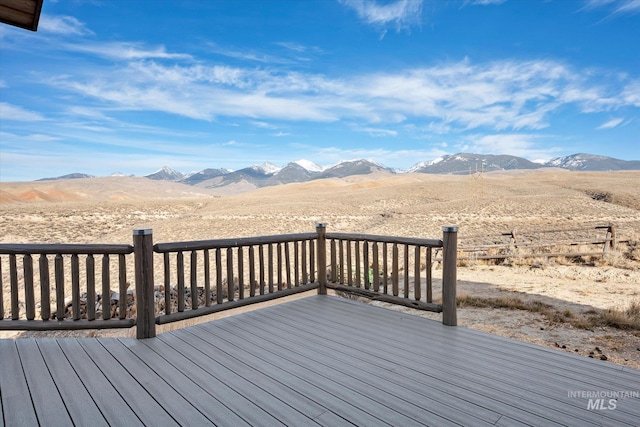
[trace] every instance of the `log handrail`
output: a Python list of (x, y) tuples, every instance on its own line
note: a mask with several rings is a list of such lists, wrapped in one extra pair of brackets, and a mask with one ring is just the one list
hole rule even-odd
[(361, 241), (384, 243), (413, 245), (425, 247), (440, 248), (443, 246), (443, 241), (438, 239), (429, 239), (405, 237), (399, 237), (378, 235), (346, 233), (328, 232), (326, 234), (327, 239)]
[(90, 255), (102, 254), (115, 255), (122, 254), (126, 255), (134, 252), (134, 248), (132, 245), (120, 244), (0, 244), (0, 255), (35, 255), (55, 255), (59, 254), (64, 255)]
[[(155, 325), (191, 318), (315, 289), (322, 295), (329, 288), (349, 291), (357, 288), (359, 293), (370, 296), (391, 293), (386, 300), (417, 308), (443, 312), (443, 323), (455, 326), (455, 251), (451, 255), (452, 239), (455, 243), (455, 232), (445, 231), (442, 240), (346, 233), (327, 233), (325, 224), (318, 223), (314, 233), (304, 233), (153, 244), (152, 229), (133, 230), (133, 245), (101, 244), (0, 244), (0, 321), (0, 330), (58, 330), (124, 328), (137, 327), (137, 338), (145, 338), (155, 336)], [(426, 301), (421, 301), (420, 275), (421, 251), (426, 249), (427, 283), (431, 282), (432, 248), (442, 248), (445, 255), (443, 278), (443, 304), (433, 304), (431, 286), (427, 286)], [(118, 302), (114, 307), (111, 295), (111, 259), (116, 259)], [(174, 256), (176, 261), (173, 272), (177, 273), (177, 312), (170, 308), (172, 294), (171, 261)], [(126, 256), (132, 254), (135, 273), (135, 293), (128, 289)], [(161, 254), (164, 291), (154, 285), (155, 272), (154, 257)], [(416, 300), (410, 302), (409, 247), (414, 247), (414, 281), (413, 296)], [(348, 280), (345, 280), (343, 264), (339, 276), (336, 270), (337, 258), (342, 263), (345, 255), (342, 242), (347, 242)], [(2, 271), (8, 266), (10, 294), (5, 304)], [(159, 295), (165, 296), (165, 313), (157, 313), (156, 301)], [(40, 286), (40, 320), (36, 319), (36, 285)], [(399, 265), (405, 270), (403, 293), (399, 295)], [(394, 276), (393, 286), (387, 286), (387, 279), (381, 283), (379, 274)], [(86, 313), (81, 311), (81, 293), (86, 289)], [(24, 302), (19, 300), (19, 280), (24, 282)], [(102, 291), (102, 317), (95, 308), (100, 296)], [(65, 287), (71, 287), (71, 302), (65, 297)], [(368, 265), (373, 262), (376, 277), (371, 277)], [(352, 254), (355, 259), (355, 287), (353, 281)], [(192, 300), (189, 309), (185, 305), (187, 292)], [(131, 297), (135, 305), (131, 311), (127, 301)], [(198, 301), (202, 289), (205, 295), (202, 302)], [(406, 257), (399, 263), (399, 252)], [(51, 302), (51, 296), (55, 296), (55, 308)], [(355, 255), (350, 243), (355, 241)], [(50, 292), (50, 285), (55, 285), (54, 292)], [(8, 308), (10, 317), (4, 318)], [(337, 276), (342, 283), (336, 283)]]
[(154, 244), (154, 252), (159, 253), (176, 252), (181, 251), (185, 252), (189, 251), (221, 248), (222, 249), (237, 247), (259, 246), (258, 245), (283, 243), (295, 241), (312, 240), (317, 238), (317, 233), (300, 233), (296, 234), (288, 234), (268, 236), (261, 236), (238, 238), (179, 242), (161, 243)]
[[(368, 297), (372, 299), (424, 310), (443, 313), (443, 323), (447, 325), (457, 325), (455, 300), (457, 247), (457, 227), (443, 227), (443, 239), (427, 239), (347, 233), (324, 233), (325, 239), (330, 241), (328, 258), (331, 266), (330, 282), (326, 286), (337, 291)], [(434, 303), (432, 299), (432, 252), (433, 248), (442, 248), (444, 256), (443, 273), (442, 304)], [(423, 297), (420, 265), (423, 259), (425, 264), (425, 292)], [(410, 262), (413, 261), (413, 287), (411, 280)], [(404, 278), (400, 287), (400, 276)]]

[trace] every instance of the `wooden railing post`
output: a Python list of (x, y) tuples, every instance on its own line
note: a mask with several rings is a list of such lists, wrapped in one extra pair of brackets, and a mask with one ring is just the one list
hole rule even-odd
[(155, 315), (154, 292), (153, 242), (152, 229), (135, 229), (133, 233), (135, 264), (135, 283), (136, 293), (137, 331), (136, 336), (138, 339), (155, 337)]
[(322, 223), (316, 223), (316, 231), (318, 235), (317, 240), (317, 249), (316, 253), (317, 261), (318, 281), (319, 285), (318, 292), (319, 295), (327, 295), (327, 279), (326, 234), (326, 224)]
[(442, 302), (443, 324), (450, 326), (457, 326), (456, 297), (457, 275), (456, 264), (457, 266), (457, 235), (458, 227), (452, 226), (446, 226), (442, 228), (443, 232), (443, 261), (442, 284)]

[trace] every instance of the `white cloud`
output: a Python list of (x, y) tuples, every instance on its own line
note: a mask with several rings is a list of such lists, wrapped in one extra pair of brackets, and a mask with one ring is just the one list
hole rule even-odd
[(377, 128), (365, 127), (367, 128), (356, 129), (356, 130), (367, 133), (371, 136), (374, 137), (380, 137), (397, 136), (398, 132), (394, 130), (385, 129)]
[(28, 122), (46, 120), (39, 112), (30, 111), (18, 106), (3, 102), (0, 102), (0, 118), (2, 121), (7, 120), (23, 121)]
[(199, 120), (211, 121), (220, 117), (247, 118), (274, 126), (273, 121), (348, 122), (361, 129), (390, 129), (391, 125), (415, 124), (421, 128), (429, 127), (435, 132), (463, 131), (483, 128), (502, 132), (542, 129), (548, 127), (550, 115), (564, 106), (571, 105), (586, 114), (616, 110), (621, 108), (640, 105), (640, 82), (623, 75), (614, 76), (595, 70), (576, 70), (559, 61), (547, 60), (517, 61), (496, 61), (477, 65), (467, 60), (430, 67), (413, 68), (392, 72), (368, 73), (332, 78), (319, 74), (290, 71), (286, 68), (248, 68), (198, 63), (177, 54), (166, 61), (122, 59), (116, 68), (79, 68), (78, 73), (53, 77), (47, 82), (58, 90), (94, 99), (104, 108), (138, 111), (158, 111)]
[(507, 0), (473, 0), (473, 4), (476, 5), (481, 5), (483, 6), (495, 4), (500, 4), (505, 2)]
[(487, 135), (472, 135), (465, 140), (463, 145), (459, 146), (460, 151), (467, 151), (480, 154), (501, 154), (512, 155), (530, 159), (551, 159), (556, 153), (561, 152), (562, 147), (550, 147), (543, 149), (536, 148), (540, 145), (536, 142), (543, 137), (533, 134), (491, 134)]
[(104, 57), (113, 59), (128, 60), (155, 59), (192, 59), (191, 55), (180, 53), (169, 53), (164, 46), (147, 47), (140, 43), (124, 42), (109, 42), (107, 43), (70, 43), (65, 46), (68, 50), (78, 52), (88, 53), (100, 57)]
[(95, 34), (91, 30), (87, 29), (84, 23), (71, 16), (58, 16), (47, 14), (43, 14), (39, 21), (39, 31), (67, 35), (91, 35)]
[(408, 29), (414, 25), (420, 25), (422, 10), (422, 0), (399, 0), (386, 4), (379, 4), (373, 0), (340, 0), (341, 3), (355, 10), (360, 18), (364, 21), (369, 24), (385, 27), (389, 25), (395, 26), (396, 30)]
[(633, 14), (640, 13), (640, 0), (586, 0), (582, 10), (606, 9), (610, 12), (610, 16), (624, 14)]
[(601, 129), (607, 129), (616, 127), (621, 124), (624, 120), (623, 118), (616, 118), (608, 121), (597, 127), (596, 129), (600, 130)]

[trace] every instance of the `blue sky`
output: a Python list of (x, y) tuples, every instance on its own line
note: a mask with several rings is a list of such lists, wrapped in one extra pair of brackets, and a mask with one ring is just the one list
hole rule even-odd
[(304, 0), (209, 1), (195, 0), (45, 0), (37, 33), (0, 24), (0, 181), (22, 181), (79, 172), (102, 176), (117, 172), (144, 175), (166, 165), (183, 172), (222, 167), (236, 169), (267, 161), (279, 165), (305, 158), (324, 166), (353, 158), (369, 158), (391, 167), (408, 168), (417, 162), (459, 152), (518, 155), (535, 161), (581, 152), (640, 160), (640, 0), (464, 0), (460, 1)]

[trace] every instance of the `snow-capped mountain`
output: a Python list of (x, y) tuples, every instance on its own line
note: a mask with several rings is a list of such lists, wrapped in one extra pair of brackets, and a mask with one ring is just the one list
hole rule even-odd
[(177, 181), (184, 179), (185, 175), (182, 173), (171, 168), (167, 166), (165, 166), (151, 174), (144, 176), (150, 179), (158, 180)]
[(640, 161), (627, 161), (604, 156), (581, 153), (568, 156), (558, 157), (553, 159), (546, 163), (546, 166), (554, 167), (558, 167), (571, 170), (582, 171), (601, 171), (624, 170), (636, 170), (640, 169)]
[(460, 153), (452, 155), (446, 155), (434, 160), (417, 164), (410, 169), (410, 172), (419, 173), (454, 174), (468, 174), (471, 172), (482, 171), (487, 172), (501, 170), (526, 169), (536, 169), (544, 166), (520, 157), (505, 155), (484, 155), (468, 153)]
[(305, 159), (301, 159), (293, 162), (292, 163), (296, 164), (310, 172), (321, 172), (325, 170), (326, 168), (319, 165), (311, 161)]
[[(484, 155), (468, 153), (458, 153), (416, 163), (407, 172), (395, 170), (372, 160), (358, 159), (346, 160), (330, 166), (322, 166), (305, 159), (294, 161), (280, 167), (268, 162), (233, 171), (225, 168), (214, 169), (210, 168), (188, 174), (184, 174), (166, 166), (145, 177), (150, 179), (170, 181), (207, 188), (217, 188), (231, 186), (247, 189), (328, 178), (342, 178), (355, 175), (363, 175), (375, 173), (389, 173), (469, 174), (478, 171), (490, 172), (499, 170), (534, 169), (545, 167), (556, 167), (571, 170), (585, 171), (640, 170), (640, 161), (626, 161), (604, 156), (599, 156), (581, 153), (557, 158), (545, 163), (536, 163), (520, 157), (505, 155)], [(93, 177), (90, 175), (76, 173), (54, 178), (45, 178), (45, 180), (84, 178)]]

